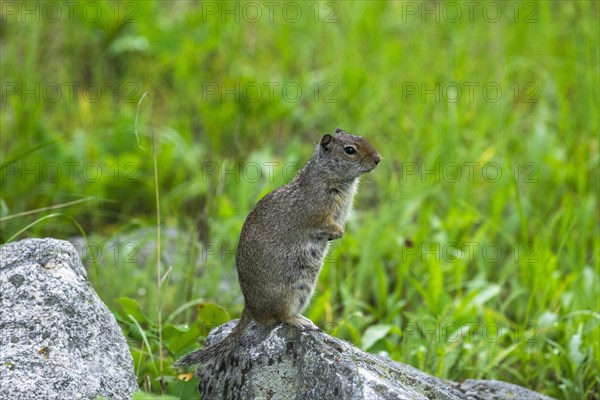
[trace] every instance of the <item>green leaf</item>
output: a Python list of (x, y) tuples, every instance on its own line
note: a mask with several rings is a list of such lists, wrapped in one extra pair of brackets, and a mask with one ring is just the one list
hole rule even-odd
[(136, 321), (144, 321), (148, 322), (148, 318), (144, 314), (141, 309), (137, 301), (131, 298), (127, 297), (119, 297), (116, 301), (122, 308), (125, 313), (134, 317)]
[(132, 315), (129, 315), (129, 318), (137, 328), (140, 334), (145, 345), (149, 356), (151, 360), (152, 365), (154, 369), (155, 374), (158, 375), (158, 370), (157, 370), (152, 351), (152, 348), (149, 343), (146, 333)]
[(184, 333), (182, 336), (168, 340), (165, 340), (165, 345), (171, 352), (175, 354), (179, 354), (183, 352), (183, 350), (190, 350), (198, 347), (198, 343), (201, 336), (200, 329), (195, 325), (190, 327), (189, 331)]
[(170, 395), (161, 395), (153, 394), (142, 391), (138, 391), (133, 394), (132, 400), (179, 400), (182, 398), (174, 396)]
[(184, 334), (190, 330), (190, 328), (186, 325), (175, 325), (168, 323), (163, 328), (162, 332), (162, 336), (163, 340), (167, 340), (176, 337), (180, 337)]
[(361, 348), (366, 351), (374, 345), (378, 341), (385, 337), (391, 329), (393, 327), (390, 325), (382, 324), (378, 324), (370, 327), (364, 332), (362, 339)]
[(180, 379), (174, 379), (168, 383), (168, 393), (175, 396), (179, 399), (193, 399), (198, 398), (198, 387), (199, 379), (194, 377), (188, 381)]
[(193, 306), (204, 303), (204, 299), (198, 299), (190, 301), (189, 301), (185, 303), (180, 306), (172, 313), (167, 317), (166, 322), (169, 323), (173, 322), (176, 317), (184, 311)]
[(222, 324), (230, 320), (231, 318), (228, 312), (223, 308), (215, 304), (211, 303), (204, 303), (198, 305), (198, 320), (202, 323), (211, 326), (217, 326)]

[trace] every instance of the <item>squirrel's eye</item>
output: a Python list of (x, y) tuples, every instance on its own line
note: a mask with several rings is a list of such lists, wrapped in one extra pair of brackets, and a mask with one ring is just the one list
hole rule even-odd
[(345, 153), (351, 155), (355, 154), (356, 152), (356, 148), (352, 146), (345, 146), (344, 149)]

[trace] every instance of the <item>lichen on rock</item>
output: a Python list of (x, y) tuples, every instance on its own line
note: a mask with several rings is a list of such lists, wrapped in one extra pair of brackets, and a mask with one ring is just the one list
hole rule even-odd
[(125, 338), (113, 316), (94, 291), (87, 279), (87, 274), (75, 249), (69, 242), (52, 239), (28, 239), (7, 244), (0, 248), (0, 339), (0, 398), (13, 400), (48, 399), (93, 399), (99, 396), (112, 399), (128, 399), (137, 388), (132, 359)]

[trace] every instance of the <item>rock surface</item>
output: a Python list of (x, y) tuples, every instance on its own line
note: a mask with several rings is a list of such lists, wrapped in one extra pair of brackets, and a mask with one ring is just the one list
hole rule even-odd
[[(550, 398), (515, 385), (496, 381), (468, 380), (462, 383), (447, 382), (424, 373), (412, 367), (364, 352), (346, 342), (320, 332), (303, 332), (285, 325), (277, 325), (272, 328), (265, 328), (253, 323), (244, 335), (239, 347), (226, 359), (214, 365), (199, 366), (196, 374), (200, 379), (199, 389), (204, 399), (368, 399), (453, 400), (457, 399), (480, 400), (549, 400)], [(208, 339), (207, 344), (215, 343), (223, 339), (236, 324), (232, 321), (213, 330)]]
[(137, 388), (132, 359), (125, 339), (115, 319), (99, 298), (87, 280), (87, 274), (74, 247), (69, 242), (52, 239), (28, 239), (8, 244), (0, 248), (0, 399), (22, 400), (39, 399), (94, 399), (100, 395), (110, 399), (128, 399)]
[(494, 380), (482, 380), (468, 379), (461, 383), (454, 383), (459, 390), (464, 393), (464, 397), (470, 400), (502, 400), (506, 399), (521, 400), (552, 400), (549, 397), (513, 384)]

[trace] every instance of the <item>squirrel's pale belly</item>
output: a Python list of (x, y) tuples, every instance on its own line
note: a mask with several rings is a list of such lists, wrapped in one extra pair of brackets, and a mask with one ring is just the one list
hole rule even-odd
[(334, 197), (332, 202), (334, 206), (333, 213), (333, 217), (336, 222), (341, 225), (344, 226), (352, 207), (352, 202), (358, 187), (359, 180), (357, 177), (350, 185), (350, 186), (338, 192), (338, 194)]

